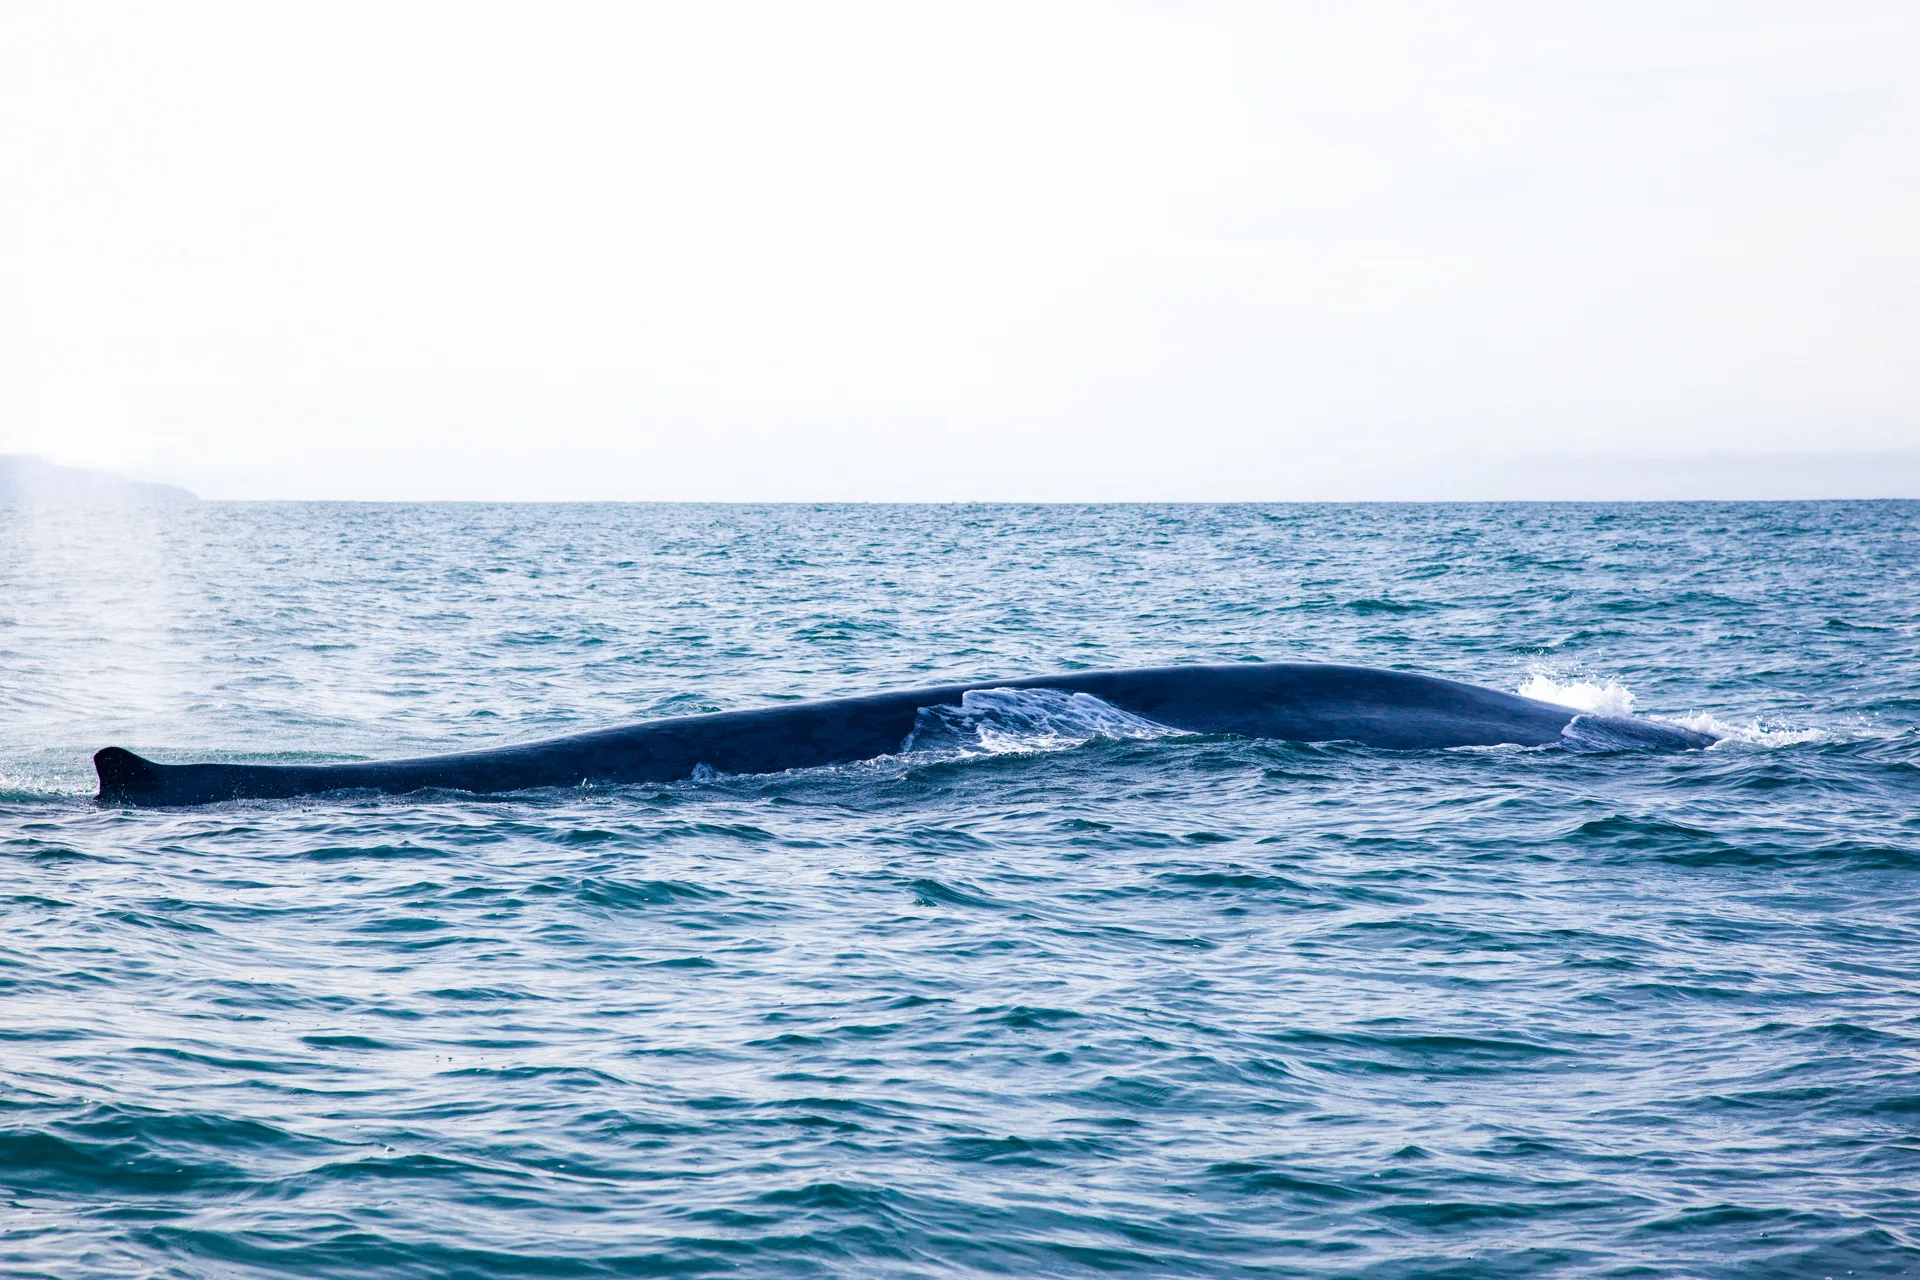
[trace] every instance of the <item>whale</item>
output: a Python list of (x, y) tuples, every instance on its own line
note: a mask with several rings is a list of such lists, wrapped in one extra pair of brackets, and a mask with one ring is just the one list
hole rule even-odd
[(1073, 672), (1017, 679), (985, 678), (973, 682), (650, 720), (581, 734), (426, 757), (327, 764), (158, 763), (116, 746), (95, 753), (100, 803), (131, 807), (181, 807), (239, 800), (271, 800), (355, 789), (399, 795), (431, 789), (485, 794), (564, 786), (679, 782), (705, 774), (762, 774), (852, 763), (905, 750), (923, 710), (963, 705), (968, 694), (1002, 690), (1046, 690), (1090, 696), (1174, 733), (1315, 742), (1350, 742), (1394, 752), (1505, 745), (1586, 750), (1688, 750), (1712, 745), (1710, 736), (1645, 718), (1601, 716), (1462, 682), (1404, 671), (1321, 663), (1241, 663)]

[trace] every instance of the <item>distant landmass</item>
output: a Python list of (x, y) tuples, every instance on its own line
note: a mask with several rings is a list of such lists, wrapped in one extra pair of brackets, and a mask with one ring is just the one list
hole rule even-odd
[(0, 455), (0, 502), (30, 502), (83, 505), (116, 505), (191, 502), (198, 501), (196, 494), (178, 486), (132, 480), (104, 472), (56, 465), (30, 455)]

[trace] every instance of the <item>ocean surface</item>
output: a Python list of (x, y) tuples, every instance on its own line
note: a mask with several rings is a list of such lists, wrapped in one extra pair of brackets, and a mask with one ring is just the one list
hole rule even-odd
[[(1920, 503), (1212, 506), (199, 505), (105, 510), (0, 505), (0, 1274), (56, 1277), (589, 1277), (606, 1276), (1887, 1277), (1920, 1274)], [(165, 760), (328, 761), (478, 747), (662, 716), (974, 678), (1109, 666), (1256, 660), (1348, 661), (1439, 674), (1597, 710), (1663, 717), (1722, 736), (1712, 750), (1671, 755), (1494, 749), (1412, 752), (1156, 734), (1133, 723), (990, 698), (911, 751), (843, 768), (502, 796), (358, 794), (158, 812), (98, 808), (88, 756), (113, 743)]]

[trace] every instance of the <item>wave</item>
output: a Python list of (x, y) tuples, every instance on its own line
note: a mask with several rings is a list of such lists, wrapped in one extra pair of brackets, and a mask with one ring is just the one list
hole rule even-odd
[(959, 704), (919, 708), (913, 728), (901, 747), (901, 754), (933, 754), (956, 757), (1037, 753), (1077, 747), (1095, 739), (1139, 740), (1180, 736), (1181, 731), (1125, 711), (1087, 693), (1052, 690), (999, 688), (966, 691)]
[(1581, 753), (1603, 753), (1644, 749), (1657, 743), (1662, 730), (1644, 727), (1657, 722), (1650, 718), (1637, 721), (1628, 718), (1583, 714), (1575, 716), (1562, 730), (1559, 749)]
[[(1534, 663), (1516, 692), (1521, 696), (1601, 716), (1627, 718), (1632, 717), (1637, 700), (1631, 690), (1616, 677), (1595, 678), (1569, 674), (1546, 664)], [(1722, 719), (1710, 713), (1691, 713), (1683, 716), (1658, 715), (1647, 718), (1714, 737), (1714, 749), (1738, 747), (1769, 749), (1837, 740), (1835, 734), (1827, 729), (1771, 723), (1756, 717), (1744, 724)], [(1600, 728), (1578, 716), (1563, 733), (1590, 749), (1603, 749), (1599, 742), (1585, 743)]]

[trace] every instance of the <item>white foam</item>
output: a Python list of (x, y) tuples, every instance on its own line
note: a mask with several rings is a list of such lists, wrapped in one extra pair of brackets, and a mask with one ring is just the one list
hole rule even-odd
[(901, 748), (903, 753), (935, 752), (965, 756), (1045, 752), (1073, 747), (1095, 739), (1150, 739), (1177, 735), (1179, 731), (1127, 712), (1086, 693), (1043, 689), (1001, 689), (972, 690), (963, 694), (960, 706), (921, 707), (914, 727)]
[[(1572, 675), (1538, 662), (1529, 669), (1528, 677), (1516, 691), (1522, 696), (1597, 715), (1626, 718), (1632, 716), (1636, 700), (1625, 684), (1613, 677), (1600, 678)], [(1685, 716), (1655, 716), (1649, 718), (1716, 738), (1713, 748), (1742, 748), (1769, 749), (1836, 740), (1834, 732), (1818, 728), (1800, 728), (1754, 719), (1744, 724), (1725, 720), (1708, 713), (1698, 713)]]
[(1635, 699), (1631, 691), (1618, 680), (1610, 677), (1602, 681), (1566, 676), (1541, 664), (1535, 664), (1517, 691), (1520, 696), (1598, 715), (1626, 718), (1633, 714)]
[(1757, 718), (1744, 725), (1725, 721), (1705, 712), (1683, 717), (1660, 717), (1667, 723), (1715, 737), (1717, 741), (1708, 749), (1741, 748), (1771, 749), (1809, 743), (1820, 743), (1834, 740), (1834, 734), (1825, 729), (1813, 728), (1769, 727)]

